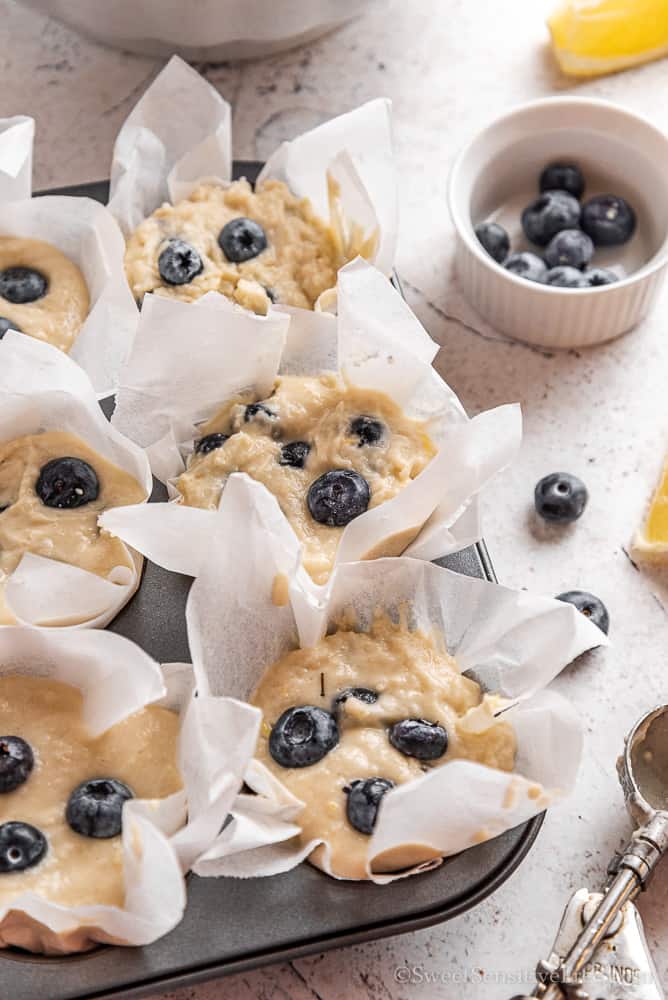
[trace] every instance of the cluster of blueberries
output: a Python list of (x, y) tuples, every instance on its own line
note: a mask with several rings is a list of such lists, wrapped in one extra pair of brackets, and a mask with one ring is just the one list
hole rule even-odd
[[(82, 836), (107, 839), (120, 835), (122, 828), (122, 811), (124, 803), (133, 797), (132, 791), (122, 782), (113, 778), (104, 777), (87, 780), (78, 785), (69, 796), (65, 811), (65, 818), (71, 829)], [(46, 854), (48, 845), (45, 835), (33, 825), (22, 821), (10, 821), (0, 824), (0, 874), (21, 871), (36, 865)], [(27, 781), (34, 767), (34, 754), (29, 744), (18, 735), (0, 736), (0, 794), (10, 793)]]
[[(534, 503), (536, 512), (543, 520), (556, 525), (564, 525), (574, 523), (583, 514), (589, 498), (587, 489), (583, 481), (578, 477), (568, 473), (558, 472), (543, 477), (536, 485), (534, 493)], [(557, 599), (571, 604), (607, 634), (609, 629), (609, 614), (605, 605), (598, 597), (586, 591), (574, 590), (557, 595)]]
[[(272, 757), (280, 766), (287, 768), (300, 768), (310, 766), (322, 760), (340, 741), (338, 721), (342, 708), (348, 698), (355, 698), (367, 704), (374, 704), (378, 698), (376, 691), (361, 687), (343, 689), (334, 699), (332, 712), (310, 705), (293, 706), (284, 711), (272, 728), (269, 740), (269, 750)], [(389, 744), (403, 754), (421, 761), (431, 761), (441, 758), (446, 752), (448, 745), (447, 731), (439, 724), (422, 719), (407, 718), (397, 722), (388, 729)], [(353, 828), (364, 834), (370, 835), (374, 827), (381, 798), (395, 785), (391, 780), (381, 777), (352, 780), (343, 791), (347, 794), (346, 812), (348, 820)]]
[[(310, 485), (307, 496), (307, 504), (310, 514), (316, 522), (332, 527), (342, 527), (367, 510), (371, 496), (369, 484), (361, 474), (351, 469), (334, 469), (323, 474)], [(351, 421), (349, 432), (358, 439), (358, 447), (380, 445), (386, 438), (386, 429), (380, 421), (368, 415), (360, 415)], [(311, 443), (304, 441), (292, 441), (282, 445), (278, 460), (281, 465), (303, 469), (311, 449)], [(230, 435), (215, 431), (199, 439), (195, 446), (195, 453), (206, 454), (224, 446)], [(245, 406), (244, 421), (248, 422), (258, 417), (270, 421), (279, 419), (266, 404), (259, 402)]]
[[(218, 237), (218, 243), (227, 260), (234, 263), (242, 263), (256, 257), (267, 248), (268, 242), (266, 234), (262, 226), (253, 220), (245, 217), (238, 217), (225, 224)], [(158, 270), (163, 281), (170, 285), (182, 285), (191, 282), (203, 269), (203, 264), (200, 254), (192, 245), (181, 239), (175, 238), (169, 241), (158, 257)]]
[(510, 252), (510, 239), (505, 229), (496, 222), (482, 222), (475, 227), (476, 236), (481, 244), (494, 260), (513, 273), (530, 281), (566, 288), (587, 288), (608, 285), (619, 280), (616, 274), (607, 268), (589, 267), (596, 248), (622, 245), (630, 239), (636, 229), (636, 215), (630, 204), (621, 196), (610, 194), (598, 195), (581, 204), (586, 182), (581, 171), (575, 164), (552, 163), (541, 172), (539, 185), (541, 193), (522, 213), (521, 220), (524, 232), (528, 240), (544, 249), (543, 258), (532, 252)]
[[(0, 271), (0, 297), (13, 304), (26, 304), (37, 300), (45, 296), (48, 290), (48, 279), (40, 272), (32, 268), (20, 266), (13, 266)], [(9, 328), (23, 332), (16, 323), (0, 315), (0, 340)]]

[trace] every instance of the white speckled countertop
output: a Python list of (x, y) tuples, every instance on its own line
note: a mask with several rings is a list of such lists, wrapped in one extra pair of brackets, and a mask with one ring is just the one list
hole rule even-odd
[[(445, 202), (446, 175), (454, 153), (489, 118), (522, 100), (568, 91), (618, 100), (668, 129), (668, 61), (576, 87), (559, 75), (545, 47), (544, 0), (515, 0), (510, 6), (491, 0), (421, 0), (420, 4), (386, 0), (362, 19), (308, 47), (253, 64), (198, 66), (234, 106), (234, 155), (261, 159), (282, 139), (374, 96), (388, 95), (394, 100), (397, 150), (403, 181), (399, 267), (410, 303), (442, 347), (437, 366), (472, 413), (504, 401), (521, 400), (526, 434), (521, 457), (486, 495), (486, 537), (501, 582), (551, 594), (578, 587), (598, 593), (610, 608), (613, 648), (583, 657), (556, 682), (582, 709), (586, 731), (585, 759), (576, 796), (550, 814), (533, 852), (512, 879), (474, 911), (433, 929), (304, 959), (169, 994), (169, 1000), (313, 1000), (506, 1000), (521, 989), (516, 978), (547, 953), (567, 896), (575, 887), (601, 885), (607, 860), (630, 832), (613, 768), (626, 731), (643, 711), (668, 697), (668, 674), (663, 659), (668, 631), (668, 583), (659, 575), (635, 569), (624, 550), (641, 515), (667, 447), (668, 287), (654, 315), (639, 330), (617, 342), (592, 351), (555, 354), (507, 341), (481, 322), (462, 299), (450, 272), (453, 236)], [(7, 0), (1, 0), (0, 114), (31, 113), (37, 120), (35, 184), (40, 188), (107, 177), (113, 139), (119, 125), (162, 63), (105, 49)], [(540, 476), (558, 469), (580, 474), (590, 488), (591, 502), (581, 522), (563, 531), (540, 530), (531, 516), (533, 486)], [(668, 867), (666, 863), (640, 907), (662, 981), (668, 983)], [(407, 965), (415, 970), (407, 982), (398, 982), (396, 970)]]

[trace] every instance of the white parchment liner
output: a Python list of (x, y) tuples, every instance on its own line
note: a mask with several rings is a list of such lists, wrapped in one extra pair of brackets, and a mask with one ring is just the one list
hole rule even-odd
[[(521, 428), (520, 408), (509, 404), (468, 419), (455, 395), (429, 364), (438, 349), (401, 297), (380, 272), (359, 258), (338, 272), (339, 317), (302, 310), (273, 310), (263, 319), (235, 308), (219, 295), (205, 296), (194, 306), (147, 295), (132, 355), (122, 375), (112, 424), (147, 449), (154, 474), (167, 484), (171, 498), (180, 498), (173, 481), (181, 472), (199, 434), (196, 425), (214, 414), (225, 400), (245, 388), (255, 388), (260, 399), (268, 395), (277, 374), (315, 375), (338, 370), (351, 384), (385, 392), (411, 417), (424, 420), (439, 451), (426, 468), (394, 498), (356, 518), (343, 530), (337, 556), (339, 563), (367, 557), (394, 536), (407, 531), (418, 534), (405, 552), (423, 559), (435, 558), (464, 547), (480, 537), (477, 493), (489, 478), (512, 460), (520, 444)], [(143, 510), (120, 507), (103, 515), (100, 523), (154, 561), (174, 571), (194, 575), (221, 512), (152, 504)]]
[[(201, 181), (228, 183), (231, 179), (231, 107), (210, 84), (178, 56), (173, 56), (133, 109), (118, 134), (113, 153), (109, 207), (127, 238), (145, 218), (164, 202), (183, 200)], [(280, 146), (266, 163), (257, 181), (273, 178), (284, 181), (296, 196), (309, 198), (317, 214), (325, 220), (330, 216), (327, 174), (340, 186), (338, 205), (348, 229), (353, 223), (368, 237), (376, 233), (376, 247), (371, 259), (384, 273), (390, 274), (394, 261), (398, 231), (397, 175), (392, 148), (390, 101), (377, 98)]]
[[(69, 432), (79, 437), (102, 456), (132, 475), (150, 496), (152, 477), (146, 454), (136, 444), (119, 433), (105, 418), (90, 382), (82, 369), (56, 348), (10, 330), (0, 341), (0, 442), (5, 443), (22, 436), (48, 430)], [(5, 589), (6, 601), (19, 624), (84, 627), (104, 627), (135, 592), (140, 580), (141, 558), (127, 551), (131, 567), (115, 567), (107, 579), (81, 568), (36, 554), (26, 553), (7, 581)]]
[[(515, 773), (509, 774), (467, 761), (451, 761), (386, 794), (368, 850), (368, 871), (375, 856), (401, 845), (420, 843), (449, 856), (524, 822), (572, 790), (581, 756), (582, 736), (578, 713), (564, 698), (544, 688), (567, 663), (590, 647), (608, 644), (605, 635), (571, 605), (455, 573), (427, 562), (402, 557), (339, 565), (325, 606), (317, 604), (307, 583), (291, 574), (291, 541), (271, 513), (277, 502), (245, 475), (231, 476), (223, 501), (232, 523), (236, 511), (253, 511), (235, 530), (216, 533), (209, 541), (208, 555), (191, 590), (187, 607), (188, 637), (199, 689), (248, 699), (266, 668), (297, 645), (312, 646), (346, 613), (353, 612), (359, 628), (366, 629), (378, 608), (393, 616), (407, 607), (414, 626), (441, 634), (463, 672), (477, 680), (485, 691), (497, 692), (515, 702), (503, 715), (514, 726), (518, 747)], [(246, 782), (257, 794), (240, 794), (234, 806), (233, 819), (194, 869), (200, 875), (248, 877), (273, 874), (290, 869), (306, 857), (319, 842), (298, 846), (300, 802), (256, 760), (246, 772)], [(289, 580), (289, 602), (280, 608), (271, 603), (276, 574), (284, 574)], [(437, 860), (395, 876), (370, 876), (380, 883), (435, 866)]]
[(114, 391), (120, 366), (129, 353), (137, 322), (137, 308), (125, 278), (123, 260), (125, 248), (124, 239), (113, 217), (106, 207), (89, 198), (50, 195), (31, 198), (31, 179), (34, 120), (20, 115), (10, 119), (0, 119), (0, 236), (11, 236), (41, 240), (51, 243), (77, 265), (82, 272), (90, 295), (90, 310), (68, 354), (86, 371), (99, 397), (105, 397)]
[(0, 947), (12, 945), (51, 953), (82, 950), (97, 942), (143, 945), (151, 943), (175, 927), (181, 919), (187, 902), (183, 875), (212, 842), (228, 815), (256, 742), (260, 711), (233, 699), (212, 696), (203, 691), (195, 698), (192, 666), (172, 663), (162, 668), (132, 641), (110, 632), (37, 630), (10, 627), (0, 630), (0, 675), (19, 674), (48, 677), (82, 689), (84, 720), (93, 737), (152, 703), (177, 711), (181, 718), (177, 758), (185, 788), (162, 800), (130, 800), (123, 808), (123, 847), (126, 896), (124, 908), (102, 905), (65, 907), (29, 891), (13, 900), (10, 909), (0, 907)]

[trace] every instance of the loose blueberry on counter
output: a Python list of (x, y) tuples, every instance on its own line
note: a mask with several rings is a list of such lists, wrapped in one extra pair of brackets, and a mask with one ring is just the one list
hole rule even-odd
[(370, 778), (351, 781), (348, 787), (344, 790), (347, 794), (346, 814), (351, 826), (361, 833), (370, 835), (374, 828), (376, 821), (379, 805), (384, 795), (395, 786), (391, 780), (379, 777)]
[(494, 222), (482, 222), (475, 227), (475, 234), (481, 244), (490, 256), (499, 263), (503, 263), (510, 251), (510, 240), (507, 232), (502, 226)]
[(443, 727), (436, 723), (421, 719), (405, 719), (391, 726), (389, 734), (390, 743), (403, 754), (421, 760), (432, 760), (437, 759), (444, 755), (448, 746), (448, 736), (446, 731)]
[(341, 708), (349, 698), (353, 698), (367, 704), (374, 704), (378, 699), (378, 693), (370, 689), (362, 687), (349, 687), (338, 693), (334, 699), (332, 709), (334, 716), (338, 718)]
[(311, 446), (307, 441), (294, 441), (283, 445), (281, 448), (278, 460), (280, 465), (296, 468), (303, 468), (310, 452)]
[(7, 319), (6, 317), (0, 316), (0, 340), (9, 329), (14, 330), (18, 332), (23, 332), (21, 328), (17, 323), (12, 320)]
[(11, 735), (7, 736), (0, 736), (0, 793), (7, 793), (14, 790), (26, 781), (34, 766), (34, 756), (30, 745), (20, 737)]
[(42, 467), (35, 487), (36, 492), (43, 504), (51, 508), (64, 509), (78, 508), (96, 499), (99, 494), (99, 482), (95, 470), (85, 461), (70, 456), (51, 460)]
[(521, 277), (534, 282), (542, 283), (547, 272), (547, 268), (543, 260), (536, 255), (530, 252), (518, 252), (510, 255), (505, 261), (503, 265), (504, 268)]
[(606, 268), (596, 267), (588, 269), (583, 273), (589, 287), (598, 287), (611, 284), (619, 281), (619, 277), (612, 271)]
[(0, 296), (13, 304), (25, 304), (33, 302), (43, 297), (48, 291), (48, 279), (40, 272), (32, 268), (17, 266), (0, 271)]
[(370, 490), (367, 481), (356, 471), (344, 469), (336, 469), (323, 474), (311, 484), (307, 496), (307, 503), (309, 511), (316, 522), (334, 527), (342, 527), (367, 510), (370, 500)]
[(576, 476), (566, 473), (559, 472), (547, 475), (538, 482), (535, 488), (534, 499), (536, 512), (545, 520), (555, 523), (563, 524), (570, 523), (578, 519), (582, 514), (588, 501), (588, 492), (584, 483)]
[(186, 284), (190, 282), (203, 271), (203, 263), (200, 255), (196, 249), (184, 240), (178, 239), (171, 239), (158, 257), (158, 269), (161, 277), (165, 283), (176, 286)]
[(122, 831), (122, 811), (124, 803), (134, 797), (132, 791), (122, 782), (113, 778), (94, 778), (81, 783), (71, 794), (68, 801), (65, 814), (67, 822), (73, 831), (83, 836), (106, 839), (117, 836)]
[(610, 621), (607, 609), (603, 602), (597, 597), (591, 593), (579, 590), (575, 590), (559, 594), (556, 598), (557, 600), (571, 604), (584, 615), (600, 628), (603, 633), (608, 634)]
[(267, 248), (268, 243), (265, 231), (258, 223), (251, 219), (243, 217), (238, 217), (227, 223), (220, 232), (218, 239), (220, 247), (228, 260), (235, 263), (241, 263), (256, 257)]
[(38, 864), (47, 852), (47, 842), (45, 836), (40, 830), (28, 823), (17, 821), (10, 821), (0, 825), (0, 873), (4, 874), (15, 872), (19, 872)]
[(306, 705), (292, 707), (284, 711), (273, 727), (269, 739), (269, 751), (273, 759), (283, 767), (290, 768), (311, 766), (326, 756), (339, 742), (339, 733), (337, 724), (333, 715), (325, 710), (314, 706)]
[(628, 241), (634, 233), (636, 226), (636, 218), (634, 210), (624, 198), (609, 194), (604, 194), (592, 198), (583, 205), (582, 212), (581, 226), (597, 246), (609, 246), (620, 245)]
[(541, 246), (546, 246), (555, 234), (563, 230), (577, 228), (580, 220), (580, 204), (572, 195), (565, 191), (557, 190), (546, 191), (523, 211), (521, 218), (522, 226), (527, 237), (530, 241)]
[(204, 436), (196, 442), (194, 451), (198, 454), (207, 454), (223, 446), (230, 436), (223, 433), (215, 432)]
[(352, 419), (350, 426), (350, 433), (359, 438), (358, 447), (377, 445), (383, 440), (385, 432), (384, 425), (378, 420), (365, 414)]
[(249, 422), (256, 417), (276, 419), (277, 415), (266, 406), (265, 404), (258, 402), (246, 406), (244, 413), (244, 422)]
[(554, 236), (545, 250), (544, 259), (547, 266), (553, 268), (563, 265), (583, 270), (591, 259), (594, 252), (594, 246), (590, 237), (578, 229), (567, 229), (562, 231)]
[(565, 191), (577, 199), (581, 198), (585, 188), (585, 182), (582, 172), (575, 164), (555, 162), (545, 167), (540, 176), (539, 187), (540, 191), (559, 190)]
[(579, 288), (589, 287), (588, 281), (582, 272), (575, 267), (565, 266), (557, 266), (548, 270), (545, 276), (545, 283), (554, 287)]

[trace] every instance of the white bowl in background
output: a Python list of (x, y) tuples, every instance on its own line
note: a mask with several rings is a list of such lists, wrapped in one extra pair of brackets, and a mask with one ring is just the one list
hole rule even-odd
[(373, 0), (231, 0), (85, 0), (21, 0), (25, 5), (64, 22), (81, 33), (105, 44), (144, 55), (169, 57), (176, 52), (187, 59), (216, 61), (257, 58), (309, 42), (362, 13)]
[[(448, 198), (450, 211), (456, 231), (456, 270), (464, 293), (476, 310), (494, 327), (515, 338), (538, 345), (561, 348), (595, 345), (612, 339), (634, 328), (651, 310), (666, 274), (668, 259), (668, 137), (647, 120), (610, 102), (574, 97), (540, 99), (518, 107), (492, 122), (460, 152), (450, 172)], [(539, 193), (539, 177), (543, 167), (556, 160), (579, 164), (588, 183), (582, 200), (602, 192), (623, 195), (637, 213), (637, 230), (627, 245), (597, 250), (591, 266), (611, 267), (622, 280), (610, 285), (583, 289), (560, 288), (528, 281), (504, 269), (487, 254), (475, 236), (474, 227), (483, 220), (498, 221), (510, 231), (511, 251), (531, 249), (540, 256), (542, 249), (531, 246), (521, 232), (520, 213)]]

